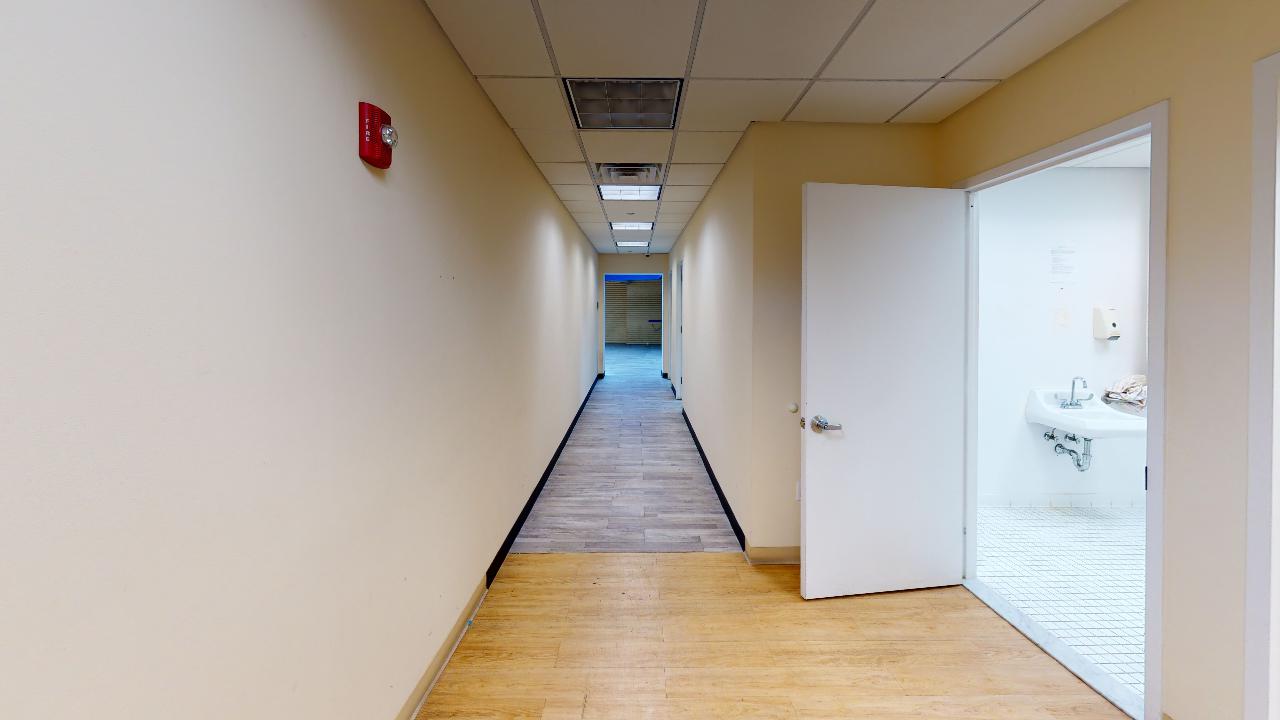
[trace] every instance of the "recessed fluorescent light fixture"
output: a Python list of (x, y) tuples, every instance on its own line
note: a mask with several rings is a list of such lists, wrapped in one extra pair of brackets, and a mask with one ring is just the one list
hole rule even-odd
[(653, 222), (612, 222), (611, 226), (613, 230), (629, 230), (648, 231), (653, 229)]
[(661, 185), (599, 185), (601, 199), (606, 200), (635, 200), (652, 201), (658, 199)]
[(646, 241), (620, 241), (615, 244), (620, 247), (646, 247), (650, 244)]

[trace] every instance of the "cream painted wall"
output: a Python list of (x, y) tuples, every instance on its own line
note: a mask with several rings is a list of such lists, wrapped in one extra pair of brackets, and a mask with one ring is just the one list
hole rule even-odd
[(920, 125), (850, 125), (771, 123), (751, 126), (755, 152), (752, 336), (751, 520), (748, 541), (754, 547), (793, 547), (799, 545), (799, 505), (797, 501), (800, 461), (800, 416), (787, 412), (787, 404), (801, 402), (800, 376), (802, 221), (802, 185), (807, 182), (852, 183), (882, 185), (931, 185), (934, 181), (934, 128)]
[[(671, 366), (671, 284), (668, 272), (669, 259), (667, 254), (661, 253), (647, 255), (639, 253), (604, 253), (598, 255), (599, 283), (598, 293), (602, 300), (597, 315), (598, 337), (604, 338), (603, 287), (605, 274), (624, 273), (663, 274), (662, 344), (662, 372), (668, 372)], [(604, 372), (603, 340), (597, 350), (597, 362), (598, 372)]]
[(677, 278), (676, 266), (683, 262), (683, 406), (723, 490), (740, 523), (749, 534), (751, 439), (752, 330), (751, 311), (753, 300), (752, 242), (754, 169), (753, 144), (749, 133), (736, 149), (670, 254), (668, 277)]
[(1269, 0), (1133, 0), (1121, 10), (948, 119), (940, 128), (940, 172), (947, 183), (960, 180), (1167, 98), (1170, 102), (1167, 331), (1167, 436), (1165, 466), (1164, 711), (1174, 718), (1240, 717), (1242, 697), (1246, 474), (1246, 423), (1251, 162), (1250, 152), (1252, 63), (1280, 49), (1280, 4)]
[[(672, 276), (677, 261), (686, 257), (686, 409), (751, 546), (761, 548), (799, 546), (799, 417), (786, 411), (788, 403), (800, 403), (801, 188), (804, 182), (840, 182), (897, 185), (934, 184), (934, 128), (914, 125), (851, 125), (754, 123), (672, 250)], [(699, 396), (700, 368), (719, 376), (714, 394)], [(723, 336), (723, 340), (708, 336), (705, 328), (748, 327)]]
[[(11, 112), (0, 113), (7, 171), (0, 174), (0, 678), (0, 707), (12, 718), (392, 718), (400, 710), (467, 601), (571, 420), (595, 373), (596, 255), (419, 0), (295, 0), (267, 3), (77, 2), (11, 5), (0, 25), (0, 80)], [(370, 171), (355, 157), (356, 101), (375, 100), (391, 112), (402, 137), (390, 172)], [(501, 435), (474, 422), (476, 412), (502, 415)]]

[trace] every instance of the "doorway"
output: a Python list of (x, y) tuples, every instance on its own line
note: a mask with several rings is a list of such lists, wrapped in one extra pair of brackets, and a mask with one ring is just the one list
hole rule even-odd
[[(966, 480), (966, 586), (1090, 685), (1135, 718), (1160, 718), (1163, 526), (1165, 264), (1168, 110), (1163, 102), (972, 179), (961, 185), (971, 193), (968, 404)], [(1084, 455), (1083, 434), (1056, 429), (1057, 441), (1042, 440), (1054, 455), (1037, 459), (1070, 463), (1056, 472), (1077, 476), (1074, 492), (1037, 496), (1041, 505), (1055, 504), (1049, 519), (1065, 522), (1054, 528), (1044, 517), (1030, 526), (1033, 539), (1039, 532), (1051, 538), (1040, 560), (1062, 555), (1056, 588), (1040, 591), (1032, 580), (1026, 597), (1014, 601), (1012, 589), (1001, 593), (997, 557), (988, 557), (983, 546), (983, 514), (988, 515), (988, 548), (997, 548), (1000, 523), (989, 518), (999, 499), (983, 492), (994, 488), (989, 474), (1002, 458), (991, 441), (984, 441), (984, 388), (992, 389), (993, 376), (983, 381), (983, 348), (992, 353), (1000, 329), (983, 326), (983, 270), (999, 266), (984, 259), (983, 217), (1000, 191), (1012, 197), (1037, 185), (1073, 180), (1069, 173), (1126, 188), (1097, 205), (1111, 207), (1109, 218), (1092, 217), (1084, 207), (1069, 209), (1071, 223), (1101, 222), (1101, 226), (1075, 233), (1073, 240), (1042, 248), (1041, 289), (1050, 296), (1048, 331), (1074, 335), (1078, 348), (1067, 361), (1092, 366), (1108, 380), (1094, 383), (1092, 403), (1123, 389), (1120, 382), (1141, 373), (1145, 345), (1145, 433), (1104, 431)], [(1022, 486), (1017, 505), (1034, 505), (1035, 493), (1063, 489), (1051, 482)], [(1103, 266), (1086, 269), (1087, 248), (1099, 238), (1110, 238), (1110, 244), (1091, 256)], [(1032, 394), (1029, 389), (1021, 413), (1030, 429)], [(1067, 384), (1074, 374), (1048, 383), (1051, 396)], [(1024, 227), (1028, 247), (1047, 234)], [(1034, 604), (1038, 597), (1055, 595), (1062, 605)], [(1037, 552), (1030, 541), (1020, 551), (1024, 560)], [(1135, 328), (1127, 347), (1121, 345), (1127, 324)], [(1118, 401), (1107, 408), (1117, 416), (1124, 403)], [(1140, 382), (1128, 386), (1135, 400)], [(1116, 266), (1129, 269), (1115, 277)]]
[[(801, 594), (807, 599), (962, 584), (1136, 718), (1160, 718), (1163, 516), (1165, 223), (1167, 196), (1168, 103), (1161, 103), (965, 181), (954, 190), (814, 184), (804, 186), (801, 465)], [(1145, 316), (1131, 309), (1127, 321), (1121, 307), (1143, 293), (1129, 282), (1130, 300), (1097, 300), (1079, 323), (1050, 310), (1049, 322), (1088, 328), (1090, 342), (1111, 343), (1111, 336), (1093, 340), (1093, 306), (1098, 304), (1102, 329), (1113, 316), (1119, 331), (1134, 322), (1133, 345), (1145, 347), (1145, 439), (1131, 455), (1145, 460), (1145, 491), (1128, 487), (1130, 502), (1142, 506), (1139, 559), (1128, 571), (1139, 587), (1142, 645), (1133, 654), (1143, 662), (1130, 664), (1148, 700), (1135, 706), (1056, 652), (1055, 637), (1019, 620), (1019, 615), (981, 580), (979, 572), (981, 388), (980, 382), (980, 195), (984, 191), (1110, 151), (1150, 136), (1145, 264)], [(1085, 430), (1101, 437), (1098, 426), (1081, 427), (1056, 418), (1040, 432), (1059, 431), (1049, 448), (1055, 461), (1071, 463), (1070, 472), (1078, 473), (1103, 456), (1087, 446)], [(1045, 281), (1074, 267), (1070, 245), (1046, 250), (1036, 271)], [(1012, 412), (1021, 432), (1030, 434), (1026, 402), (1037, 388), (1020, 387), (1024, 405)], [(1037, 342), (1005, 327), (1003, 336), (1012, 344)], [(1093, 381), (1095, 391), (1113, 389), (1114, 380)], [(1082, 409), (1088, 391), (1078, 379)], [(1061, 390), (1051, 384), (1046, 390), (1051, 399)], [(1062, 409), (1057, 399), (1044, 410)]]
[(663, 276), (659, 274), (606, 274), (604, 282), (604, 369), (606, 374), (662, 375), (662, 316)]
[(1151, 136), (1143, 135), (970, 195), (977, 288), (975, 432), (976, 562), (968, 581), (975, 593), (1093, 687), (1132, 716), (1141, 716), (1144, 677), (1146, 408), (1148, 392), (1147, 307)]
[(685, 276), (684, 261), (677, 262), (674, 292), (675, 297), (674, 308), (674, 330), (673, 334), (674, 342), (674, 371), (670, 378), (674, 395), (678, 399), (684, 399), (684, 365), (685, 343), (684, 329), (685, 321), (684, 306)]
[(1253, 75), (1253, 175), (1251, 259), (1250, 344), (1247, 531), (1246, 562), (1244, 717), (1251, 720), (1274, 717), (1280, 691), (1276, 670), (1278, 646), (1276, 628), (1280, 626), (1280, 596), (1274, 589), (1280, 534), (1273, 531), (1279, 495), (1274, 488), (1274, 471), (1280, 447), (1280, 437), (1276, 433), (1278, 359), (1276, 274), (1278, 241), (1277, 230), (1280, 226), (1277, 173), (1280, 162), (1280, 52), (1255, 63)]

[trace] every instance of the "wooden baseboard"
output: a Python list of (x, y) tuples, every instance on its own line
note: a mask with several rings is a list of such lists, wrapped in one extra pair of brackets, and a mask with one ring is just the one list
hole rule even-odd
[(418, 714), (427, 696), (444, 669), (484, 598), (487, 588), (485, 580), (481, 578), (470, 599), (461, 612), (449, 634), (438, 650), (411, 694), (397, 715), (395, 720), (413, 720)]
[(800, 548), (796, 546), (768, 547), (755, 547), (747, 543), (745, 551), (748, 561), (752, 564), (794, 565), (800, 563)]

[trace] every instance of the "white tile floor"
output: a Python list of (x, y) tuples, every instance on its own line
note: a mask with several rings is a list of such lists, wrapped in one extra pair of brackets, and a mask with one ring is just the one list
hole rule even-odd
[(1043, 508), (983, 507), (978, 510), (977, 576), (980, 580), (1041, 627), (1141, 696), (1143, 691), (1145, 536), (1145, 516), (1143, 508)]

